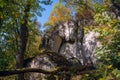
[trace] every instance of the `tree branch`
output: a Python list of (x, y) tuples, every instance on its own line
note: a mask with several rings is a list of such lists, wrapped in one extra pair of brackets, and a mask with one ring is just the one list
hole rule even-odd
[(0, 71), (0, 77), (3, 76), (7, 76), (11, 75), (24, 73), (33, 72), (41, 73), (46, 74), (55, 74), (57, 72), (53, 71), (46, 71), (41, 69), (35, 68), (26, 68), (22, 69), (19, 69), (6, 71)]
[(49, 74), (58, 75), (62, 75), (64, 71), (64, 75), (66, 73), (71, 73), (74, 69), (75, 71), (76, 72), (82, 75), (82, 74), (91, 73), (97, 72), (93, 69), (90, 69), (90, 65), (89, 67), (86, 66), (82, 67), (76, 66), (78, 67), (61, 67), (56, 70), (50, 71), (44, 70), (37, 68), (27, 68), (12, 70), (4, 71), (0, 71), (0, 77), (8, 76), (18, 74), (32, 72), (40, 73), (45, 74)]

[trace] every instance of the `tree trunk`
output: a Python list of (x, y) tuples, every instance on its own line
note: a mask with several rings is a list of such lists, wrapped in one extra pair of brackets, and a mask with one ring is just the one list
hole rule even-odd
[[(27, 20), (29, 16), (28, 17), (29, 13), (28, 13), (30, 10), (30, 6), (29, 2), (26, 6), (25, 11), (24, 9), (23, 23), (21, 24), (20, 31), (20, 36), (19, 34), (20, 38), (20, 41), (18, 49), (18, 54), (16, 56), (16, 68), (18, 69), (22, 69), (23, 67), (24, 59), (24, 55), (26, 48), (28, 37), (28, 30), (27, 25), (28, 21)], [(16, 76), (16, 80), (24, 80), (24, 74), (19, 74)]]

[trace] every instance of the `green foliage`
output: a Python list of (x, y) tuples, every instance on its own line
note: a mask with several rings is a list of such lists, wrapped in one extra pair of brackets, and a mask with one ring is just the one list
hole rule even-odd
[[(93, 17), (95, 24), (96, 25), (92, 25), (92, 24), (87, 27), (85, 27), (85, 32), (87, 32), (92, 31), (92, 30), (100, 33), (99, 39), (102, 45), (102, 47), (96, 49), (96, 54), (98, 63), (99, 64), (95, 65), (97, 69), (95, 73), (82, 75), (82, 79), (80, 80), (119, 80), (120, 78), (120, 20), (117, 19), (117, 15), (112, 13), (110, 6), (110, 2), (103, 3), (105, 4), (99, 4), (95, 3), (94, 6), (91, 4), (91, 0), (69, 0), (60, 0), (59, 2), (55, 4), (53, 10), (52, 10), (49, 18), (45, 25), (49, 26), (53, 26), (58, 23), (66, 21), (72, 18), (71, 14), (71, 10), (62, 4), (61, 1), (66, 1), (68, 5), (73, 7), (74, 6), (75, 8), (76, 14), (75, 13), (76, 18), (83, 20), (83, 18), (85, 19), (89, 19), (89, 16)], [(25, 58), (31, 57), (35, 55), (38, 51), (39, 52), (38, 48), (41, 41), (41, 39), (38, 28), (35, 26), (39, 25), (34, 21), (36, 20), (35, 16), (37, 15), (41, 16), (41, 12), (45, 10), (39, 3), (48, 5), (50, 0), (46, 1), (32, 0), (0, 0), (0, 70), (5, 70), (13, 68), (15, 68), (15, 57), (17, 53), (19, 47), (20, 35), (19, 37), (20, 31), (20, 27), (24, 22), (23, 17), (25, 13), (24, 9), (25, 10), (27, 3), (32, 5), (30, 7), (30, 12), (28, 12), (29, 16), (27, 20), (28, 22), (27, 26), (29, 30), (29, 33), (27, 45), (25, 54)], [(119, 2), (119, 0), (115, 0), (115, 4)], [(85, 1), (89, 2), (87, 3), (83, 2)], [(94, 10), (94, 14), (92, 10), (92, 8)], [(8, 78), (5, 79), (8, 80)]]
[[(39, 32), (38, 27), (37, 29), (38, 24), (36, 24), (36, 16), (41, 16), (41, 12), (45, 10), (41, 5), (42, 4), (48, 5), (50, 2), (50, 0), (43, 1), (35, 0), (0, 0), (0, 70), (6, 70), (15, 69), (16, 63), (16, 55), (18, 52), (18, 51), (20, 44), (20, 33), (21, 35), (20, 27), (26, 22), (24, 21), (27, 20), (27, 24), (26, 23), (28, 30), (29, 28), (29, 33), (31, 33), (33, 34), (29, 36), (38, 36)], [(34, 37), (27, 37), (29, 38), (28, 40), (32, 39), (30, 40), (33, 42), (29, 43), (31, 42), (26, 43), (30, 45), (27, 46), (27, 48), (29, 47), (31, 48), (26, 50), (26, 54), (22, 56), (25, 56), (27, 58), (34, 55), (37, 50), (34, 49), (38, 49), (38, 46), (32, 44), (37, 42), (37, 45), (39, 41), (34, 42)], [(12, 79), (16, 77), (14, 76), (9, 76), (11, 77), (0, 78), (0, 79), (5, 80), (14, 80)], [(26, 9), (28, 5), (30, 5), (29, 8), (30, 8), (30, 12), (26, 10)], [(25, 19), (25, 15), (27, 12), (27, 19), (26, 19)], [(30, 47), (31, 46), (35, 46), (34, 47)]]
[[(118, 19), (112, 15), (111, 15), (112, 13), (110, 11), (109, 6), (107, 7), (103, 5), (95, 5), (96, 13), (94, 17), (94, 19), (98, 25), (94, 30), (100, 33), (100, 37), (99, 38), (102, 44), (102, 47), (97, 49), (96, 52), (96, 54), (98, 58), (97, 61), (100, 63), (97, 66), (97, 72), (94, 74), (93, 75), (89, 74), (87, 78), (87, 79), (94, 80), (112, 80), (110, 79), (115, 80), (119, 80), (119, 76), (120, 72), (119, 74), (120, 66), (119, 68), (120, 62), (120, 52), (119, 48), (120, 50), (119, 44), (120, 46), (120, 35), (119, 37), (120, 31), (120, 26), (119, 26), (120, 24)], [(91, 79), (92, 78), (94, 79)]]
[(25, 55), (25, 58), (33, 57), (34, 56), (41, 51), (39, 51), (39, 46), (41, 42), (41, 36), (39, 35), (35, 35), (34, 33), (30, 32), (28, 39), (28, 42)]
[(116, 69), (115, 68), (112, 72), (114, 76), (118, 79), (120, 79), (120, 70)]
[[(24, 22), (23, 18), (25, 14), (25, 9), (27, 4), (31, 5), (30, 8), (30, 12), (27, 12), (28, 16), (29, 14), (27, 21), (28, 22), (27, 26), (29, 30), (30, 31), (28, 32), (33, 34), (29, 36), (37, 36), (38, 36), (39, 32), (38, 28), (35, 26), (37, 26), (39, 25), (35, 23), (36, 18), (37, 14), (39, 16), (41, 16), (41, 12), (45, 10), (41, 5), (42, 4), (43, 4), (47, 5), (51, 3), (51, 1), (49, 0), (44, 1), (34, 0), (0, 0), (0, 70), (15, 68), (15, 58), (18, 51), (20, 38), (20, 27)], [(31, 56), (32, 54), (32, 53), (29, 48), (29, 50), (25, 52), (28, 53), (29, 53), (27, 57)], [(29, 37), (32, 41), (33, 42), (32, 44), (35, 43), (34, 39), (33, 39), (35, 37), (30, 38), (32, 37)], [(31, 49), (32, 51), (34, 47), (32, 47)], [(28, 44), (31, 44), (31, 43), (28, 42)], [(34, 46), (37, 48), (39, 47)], [(39, 40), (38, 42), (40, 42)], [(28, 45), (27, 47), (29, 47)]]

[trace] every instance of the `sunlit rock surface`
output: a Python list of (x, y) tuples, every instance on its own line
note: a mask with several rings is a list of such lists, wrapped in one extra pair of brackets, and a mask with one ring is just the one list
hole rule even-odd
[[(94, 54), (95, 49), (97, 45), (97, 37), (100, 35), (97, 33), (92, 31), (88, 33), (84, 36), (83, 30), (80, 25), (79, 27), (76, 23), (77, 22), (70, 20), (72, 21), (68, 21), (62, 24), (58, 25), (56, 29), (51, 32), (53, 33), (48, 33), (44, 34), (43, 38), (42, 39), (42, 44), (41, 44), (39, 49), (45, 48), (46, 52), (47, 50), (50, 51), (55, 52), (60, 55), (58, 56), (59, 55), (55, 56), (55, 55), (50, 60), (50, 56), (41, 56), (43, 57), (37, 56), (30, 61), (28, 66), (32, 68), (40, 68), (44, 70), (51, 70), (49, 69), (56, 67), (54, 66), (59, 66), (63, 65), (66, 66), (83, 65), (87, 65), (92, 64), (92, 65), (96, 63), (96, 58)], [(37, 80), (36, 77), (38, 77), (38, 73), (35, 73), (30, 76), (29, 75), (29, 80)], [(43, 75), (42, 73), (42, 79), (40, 80), (44, 80)], [(59, 59), (60, 56), (62, 58), (60, 59)], [(56, 58), (56, 59), (54, 59), (54, 57)], [(56, 60), (58, 59), (60, 60)], [(41, 75), (40, 73), (39, 75)], [(56, 57), (59, 57), (57, 58)]]
[(86, 58), (85, 65), (86, 63), (91, 64), (91, 63), (94, 64), (96, 63), (96, 59), (95, 55), (94, 51), (95, 53), (95, 49), (98, 45), (99, 46), (97, 39), (97, 38), (99, 35), (99, 33), (95, 32), (89, 32), (89, 33), (85, 35), (84, 39), (83, 48), (83, 52), (85, 55)]

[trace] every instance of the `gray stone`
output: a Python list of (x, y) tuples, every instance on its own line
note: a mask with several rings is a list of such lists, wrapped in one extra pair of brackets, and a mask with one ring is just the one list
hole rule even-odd
[[(56, 54), (50, 54), (42, 56), (37, 56), (29, 63), (29, 67), (34, 68), (40, 68), (44, 70), (50, 70), (52, 68), (59, 66), (66, 66), (83, 65), (87, 65), (92, 64), (92, 65), (96, 63), (96, 58), (94, 54), (95, 49), (97, 45), (97, 38), (99, 35), (98, 33), (94, 32), (90, 32), (84, 36), (84, 32), (81, 30), (83, 30), (82, 26), (77, 26), (77, 25), (74, 20), (73, 22), (72, 20), (70, 21), (68, 21), (62, 24), (58, 25), (58, 28), (52, 31), (52, 33), (48, 33), (43, 36), (42, 44), (39, 49), (44, 48), (49, 51), (56, 52)], [(36, 79), (32, 79), (34, 78), (32, 77), (37, 78), (39, 74), (40, 77), (41, 75), (43, 80), (44, 80), (45, 75), (36, 73), (30, 75), (29, 79), (32, 80), (38, 80)]]

